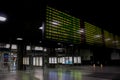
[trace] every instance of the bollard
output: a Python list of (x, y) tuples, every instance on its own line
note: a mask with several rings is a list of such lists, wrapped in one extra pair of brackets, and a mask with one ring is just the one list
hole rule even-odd
[(93, 64), (93, 69), (95, 72), (95, 68), (96, 66), (97, 65)]
[(101, 72), (103, 69), (103, 64), (100, 64)]

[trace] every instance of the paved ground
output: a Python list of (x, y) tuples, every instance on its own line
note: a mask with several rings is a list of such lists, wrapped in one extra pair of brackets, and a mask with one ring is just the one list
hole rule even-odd
[(56, 68), (51, 68), (47, 69), (49, 68), (42, 69), (38, 68), (33, 70), (21, 71), (17, 71), (13, 70), (13, 71), (4, 70), (0, 70), (0, 80), (120, 80), (120, 67), (112, 66), (113, 67), (108, 66), (98, 67), (100, 66), (95, 67), (91, 66), (81, 66), (79, 67), (73, 67), (69, 68), (71, 67), (58, 68), (54, 69)]

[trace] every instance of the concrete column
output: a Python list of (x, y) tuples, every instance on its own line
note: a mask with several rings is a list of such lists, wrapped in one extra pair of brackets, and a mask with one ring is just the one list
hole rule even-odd
[(20, 70), (24, 70), (23, 61), (23, 57), (26, 53), (26, 46), (22, 41), (18, 43), (17, 48), (17, 69)]

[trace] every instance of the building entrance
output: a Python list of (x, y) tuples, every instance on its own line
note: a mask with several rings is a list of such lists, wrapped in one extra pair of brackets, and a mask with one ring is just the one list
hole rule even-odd
[(16, 65), (17, 56), (16, 53), (10, 53), (10, 51), (0, 51), (0, 70), (3, 71), (15, 71), (17, 66)]

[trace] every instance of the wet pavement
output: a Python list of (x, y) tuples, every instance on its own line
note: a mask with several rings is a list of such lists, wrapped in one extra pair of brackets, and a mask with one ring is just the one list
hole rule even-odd
[(11, 70), (13, 71), (4, 70), (0, 70), (0, 80), (120, 80), (120, 67), (112, 66), (111, 67), (109, 66), (102, 67), (102, 68), (98, 66), (95, 67), (91, 66), (81, 66), (77, 67), (66, 67), (62, 68), (64, 67), (58, 68), (47, 68), (41, 69), (43, 68), (37, 68), (33, 70), (19, 71)]

